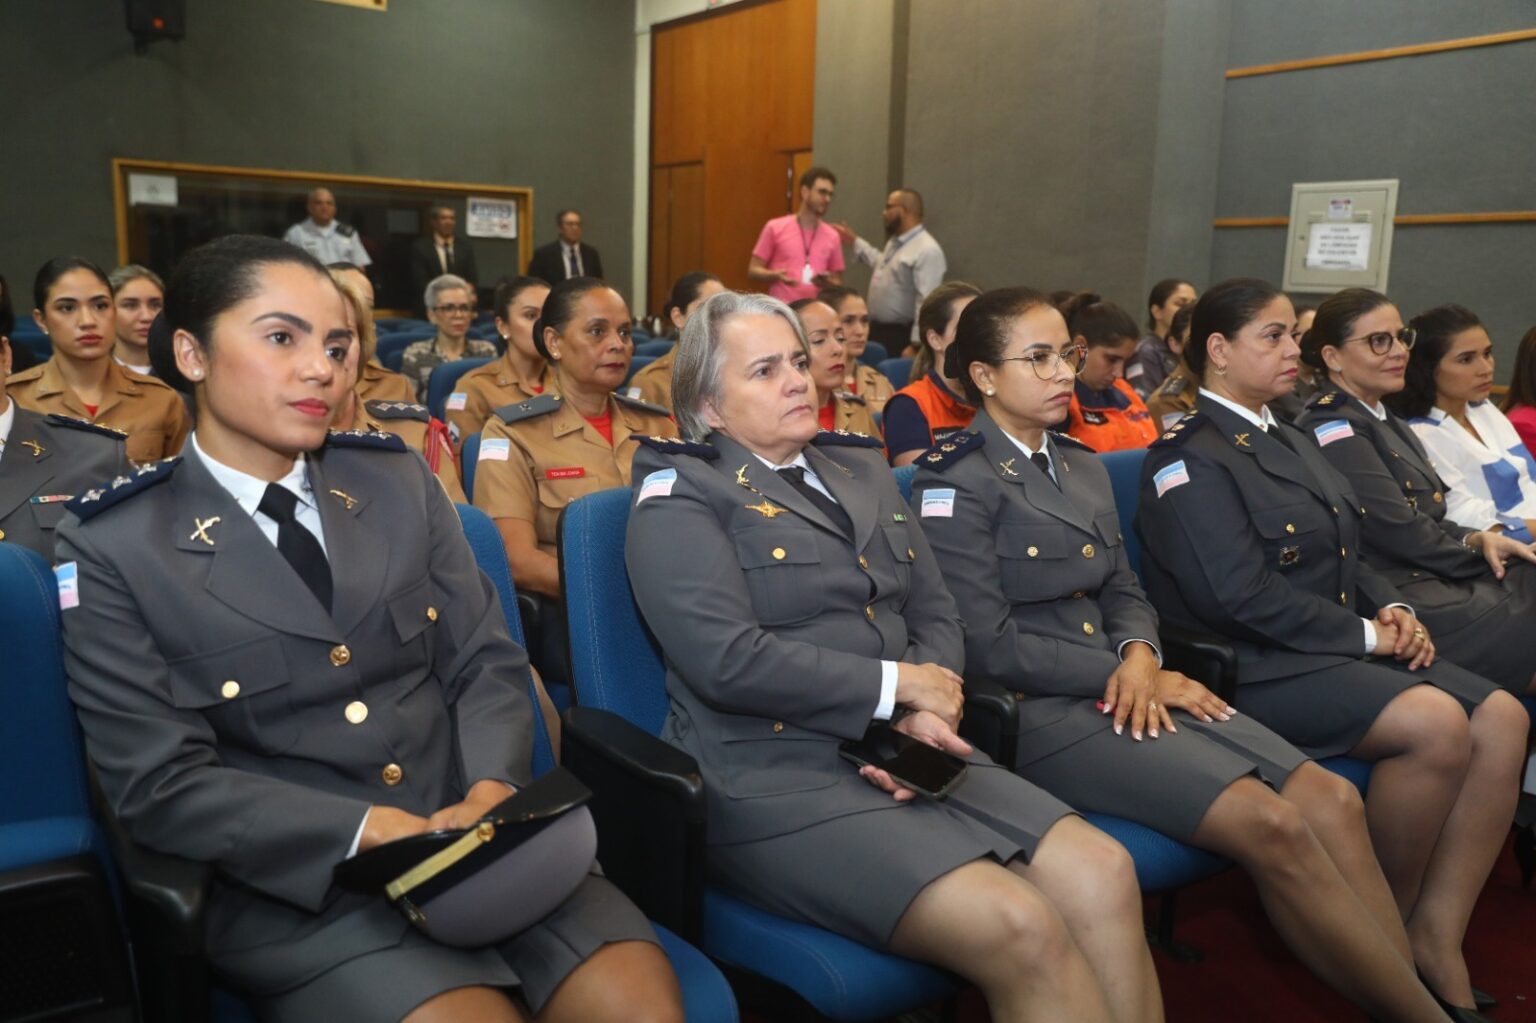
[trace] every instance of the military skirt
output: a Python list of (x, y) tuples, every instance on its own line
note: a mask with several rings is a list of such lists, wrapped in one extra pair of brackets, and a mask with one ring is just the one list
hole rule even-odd
[(965, 778), (943, 801), (918, 798), (896, 807), (839, 816), (790, 833), (742, 843), (711, 845), (707, 858), (712, 879), (724, 889), (771, 912), (819, 926), (872, 947), (887, 948), (894, 929), (912, 901), (930, 883), (961, 866), (984, 858), (1002, 865), (1022, 856), (1027, 863), (1052, 825), (1075, 811), (1058, 799), (979, 755), (972, 755)]
[[(1431, 578), (1399, 585), (1405, 599), (1429, 630), (1439, 656), (1472, 670), (1517, 696), (1527, 695), (1536, 671), (1536, 566), (1518, 562), (1510, 566), (1503, 582), (1490, 576), (1468, 581)], [(1467, 610), (1481, 607), (1488, 609), (1469, 619)]]

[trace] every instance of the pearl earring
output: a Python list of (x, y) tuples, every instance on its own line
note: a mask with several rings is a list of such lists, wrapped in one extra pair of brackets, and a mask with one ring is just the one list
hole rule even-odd
[(995, 389), (989, 389), (985, 391), (985, 396), (995, 396)]
[(194, 379), (200, 379), (202, 375), (202, 371), (195, 369), (191, 371), (191, 377)]

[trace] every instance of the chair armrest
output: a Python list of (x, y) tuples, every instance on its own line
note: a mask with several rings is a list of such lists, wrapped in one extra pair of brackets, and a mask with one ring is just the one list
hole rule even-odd
[(590, 806), (599, 835), (599, 855), (605, 874), (627, 894), (647, 916), (696, 944), (702, 939), (704, 871), (704, 786), (695, 759), (613, 713), (595, 708), (578, 706), (566, 711), (562, 733), (562, 762), (594, 792)]
[(996, 682), (985, 679), (967, 679), (964, 684), (965, 710), (960, 729), (961, 736), (1001, 765), (1013, 770), (1017, 753), (1017, 738), (1019, 731), (1018, 699), (1007, 688)]
[(1238, 658), (1235, 650), (1226, 640), (1210, 634), (1194, 632), (1164, 625), (1158, 630), (1163, 647), (1165, 668), (1183, 673), (1199, 681), (1228, 703), (1235, 703), (1237, 687)]

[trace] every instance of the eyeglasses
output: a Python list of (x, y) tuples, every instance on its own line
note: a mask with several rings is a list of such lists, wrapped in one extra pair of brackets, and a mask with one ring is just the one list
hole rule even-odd
[(469, 315), (475, 311), (474, 306), (467, 304), (444, 304), (433, 307), (436, 312), (443, 314)]
[(1074, 345), (1061, 352), (1051, 351), (1037, 351), (1021, 356), (995, 359), (995, 363), (1018, 361), (1030, 364), (1039, 380), (1048, 380), (1056, 375), (1060, 366), (1065, 364), (1074, 375), (1081, 369), (1086, 353), (1086, 346)]
[(1390, 351), (1394, 341), (1400, 341), (1406, 351), (1411, 351), (1416, 342), (1416, 329), (1409, 327), (1404, 327), (1394, 334), (1389, 332), (1376, 332), (1356, 338), (1347, 339), (1340, 344), (1346, 344), (1355, 341), (1366, 341), (1373, 353), (1379, 356), (1387, 355)]

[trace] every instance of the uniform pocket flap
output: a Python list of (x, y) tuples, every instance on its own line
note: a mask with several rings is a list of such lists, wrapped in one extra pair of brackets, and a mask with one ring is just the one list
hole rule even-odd
[(40, 529), (49, 530), (55, 529), (63, 517), (65, 510), (65, 500), (53, 500), (42, 502), (34, 500), (30, 505), (31, 510), (36, 524)]
[(1307, 507), (1302, 504), (1290, 504), (1277, 507), (1264, 509), (1256, 509), (1252, 511), (1252, 521), (1259, 534), (1266, 539), (1277, 540), (1312, 532), (1315, 527), (1307, 521)]
[(430, 584), (423, 580), (388, 598), (386, 602), (400, 641), (403, 645), (418, 636), (434, 623), (437, 612), (432, 605)]
[(898, 563), (911, 563), (915, 558), (915, 550), (905, 527), (900, 525), (881, 525), (881, 530), (884, 534), (894, 558)]
[(734, 716), (718, 720), (721, 742), (735, 742), (773, 739), (780, 741), (804, 740), (827, 742), (841, 741), (832, 736), (816, 732), (785, 722), (747, 716)]
[(1050, 523), (1014, 523), (1002, 522), (996, 534), (997, 552), (1000, 557), (1027, 560), (1054, 559), (1066, 557), (1069, 552), (1065, 525)]
[(176, 659), (167, 664), (172, 702), (179, 708), (195, 710), (222, 705), (281, 687), (291, 682), (280, 636), (264, 636), (215, 651)]
[(1097, 530), (1104, 544), (1108, 547), (1118, 546), (1122, 541), (1121, 529), (1119, 516), (1117, 512), (1111, 511), (1098, 514), (1095, 519)]
[(734, 539), (740, 566), (744, 569), (754, 569), (779, 565), (795, 565), (816, 564), (821, 561), (815, 540), (808, 530), (787, 530), (754, 529), (735, 533)]

